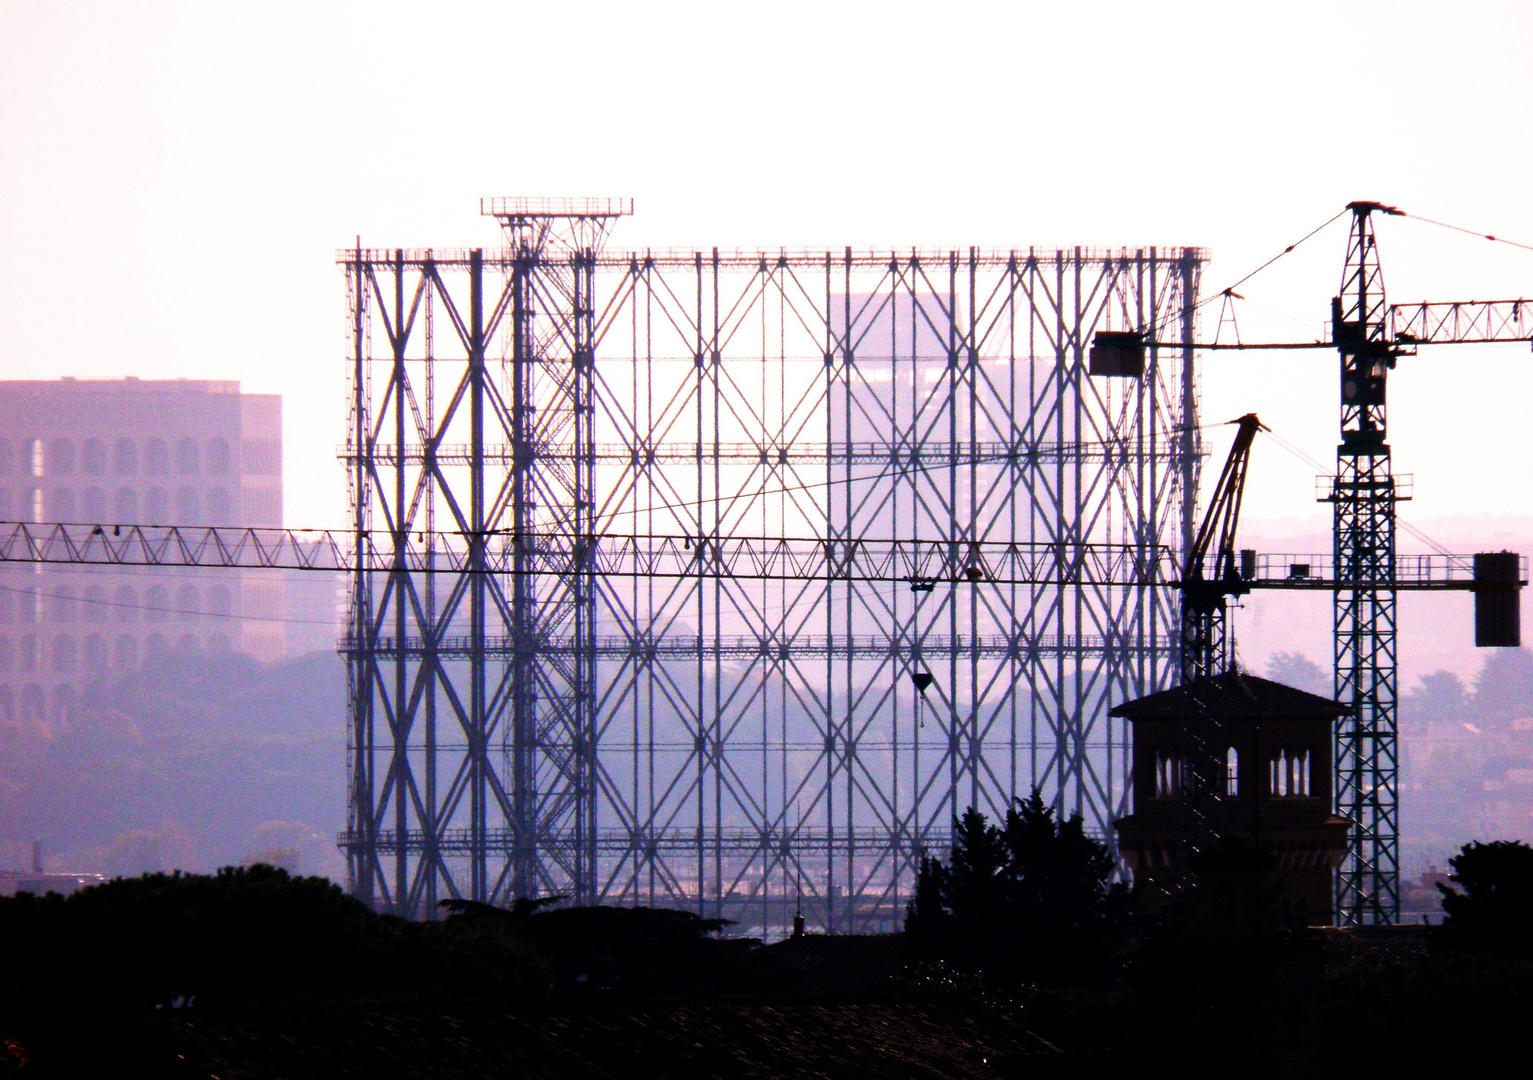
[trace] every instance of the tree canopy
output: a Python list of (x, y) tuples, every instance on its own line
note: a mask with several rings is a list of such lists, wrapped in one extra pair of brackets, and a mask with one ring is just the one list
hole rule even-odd
[(913, 947), (925, 955), (946, 960), (998, 985), (1023, 981), (1062, 984), (1094, 981), (1102, 977), (1126, 936), (1130, 917), (1126, 885), (1112, 880), (1114, 861), (1106, 846), (1086, 835), (1080, 814), (1059, 821), (1036, 789), (1027, 800), (1016, 800), (999, 826), (971, 807), (955, 821), (953, 843), (948, 861), (924, 858), (913, 898), (907, 909), (906, 932)]
[(1437, 943), (1460, 949), (1533, 959), (1533, 847), (1519, 842), (1468, 843), (1449, 861), (1450, 879), (1458, 888), (1439, 884), (1446, 918)]

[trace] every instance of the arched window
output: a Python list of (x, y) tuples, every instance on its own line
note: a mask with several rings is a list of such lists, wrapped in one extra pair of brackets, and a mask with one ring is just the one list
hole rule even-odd
[(44, 693), (41, 686), (36, 684), (29, 684), (22, 690), (22, 718), (26, 721), (40, 721), (44, 719), (45, 712), (44, 705)]
[(50, 620), (60, 622), (73, 622), (76, 617), (76, 605), (73, 587), (66, 584), (59, 584), (53, 588), (47, 598), (47, 603)]
[(114, 667), (119, 671), (130, 671), (138, 667), (138, 644), (135, 638), (127, 634), (120, 634), (116, 640), (114, 654)]
[(68, 477), (74, 475), (76, 463), (75, 445), (70, 439), (54, 439), (48, 449), (48, 455), (49, 475)]
[(200, 519), (199, 496), (196, 489), (190, 486), (179, 488), (176, 498), (176, 521), (178, 525), (188, 526), (198, 524)]
[(75, 492), (71, 489), (66, 488), (53, 491), (51, 495), (51, 506), (49, 515), (53, 521), (69, 522), (76, 520), (76, 503)]
[(113, 617), (116, 622), (125, 624), (139, 621), (140, 613), (136, 591), (129, 585), (120, 585), (115, 592)]
[(169, 643), (167, 638), (164, 634), (155, 633), (148, 635), (145, 642), (146, 660), (162, 657), (169, 653)]
[(18, 664), (19, 670), (26, 672), (36, 671), (38, 666), (38, 643), (36, 635), (26, 634), (19, 639), (18, 646)]
[(119, 488), (115, 495), (113, 508), (116, 521), (123, 524), (138, 524), (138, 500), (136, 492), (130, 488)]
[(109, 662), (108, 651), (105, 638), (100, 634), (90, 634), (85, 640), (83, 653), (84, 665), (87, 674), (99, 676), (105, 672)]
[(0, 520), (15, 520), (14, 516), (15, 508), (11, 490), (7, 488), (0, 488)]
[(38, 606), (38, 591), (36, 585), (28, 584), (20, 586), (16, 593), (16, 607), (17, 621), (25, 625), (37, 624), (39, 611)]
[(61, 684), (55, 687), (52, 696), (52, 720), (54, 724), (62, 726), (67, 725), (75, 719), (75, 691), (73, 687), (67, 684)]
[(1155, 783), (1154, 798), (1178, 798), (1184, 794), (1184, 770), (1183, 761), (1180, 755), (1163, 751), (1157, 751), (1155, 761)]
[[(157, 623), (167, 621), (171, 601), (168, 589), (160, 585), (150, 586), (146, 594), (146, 609), (145, 614), (146, 620), (152, 623)], [(150, 651), (165, 651), (162, 649)]]
[(165, 488), (156, 486), (149, 488), (145, 495), (144, 510), (145, 523), (152, 525), (162, 525), (169, 524), (169, 497)]
[(81, 464), (84, 475), (91, 477), (99, 477), (105, 474), (107, 470), (107, 453), (105, 444), (102, 439), (92, 437), (85, 440), (82, 446)]
[(182, 585), (178, 591), (176, 604), (178, 621), (185, 622), (199, 622), (201, 615), (200, 600), (197, 588), (190, 585)]
[(199, 643), (194, 635), (188, 633), (180, 635), (176, 648), (177, 655), (185, 657), (192, 657), (199, 654)]
[(8, 672), (14, 669), (15, 663), (15, 650), (13, 642), (7, 637), (0, 637), (0, 672)]
[(93, 623), (105, 622), (109, 616), (109, 608), (106, 602), (106, 590), (101, 584), (90, 584), (83, 590), (80, 611), (82, 621)]
[(199, 448), (196, 440), (188, 437), (180, 439), (176, 444), (176, 472), (178, 476), (187, 477), (199, 475)]
[(12, 691), (7, 687), (0, 687), (0, 719), (7, 723), (13, 723), (15, 719), (15, 705)]
[(1225, 767), (1225, 794), (1229, 797), (1239, 797), (1239, 757), (1237, 749), (1232, 746), (1227, 751)]
[(69, 673), (75, 670), (77, 662), (77, 650), (76, 643), (73, 637), (66, 635), (59, 635), (53, 639), (51, 654), (51, 670), (60, 673)]
[(4, 475), (10, 473), (14, 466), (14, 464), (11, 445), (8, 440), (0, 439), (0, 475)]
[(165, 440), (156, 438), (145, 441), (143, 457), (144, 471), (147, 475), (169, 475), (169, 452)]
[(1269, 761), (1269, 794), (1275, 797), (1310, 797), (1312, 793), (1312, 764), (1310, 752), (1306, 749), (1296, 750), (1286, 749), (1275, 751)]
[(89, 523), (98, 524), (104, 521), (107, 515), (106, 500), (105, 493), (101, 487), (92, 486), (85, 489), (82, 504), (83, 517)]
[(206, 448), (206, 461), (208, 475), (223, 476), (229, 475), (231, 468), (231, 461), (230, 444), (226, 439), (216, 438), (209, 441)]
[(8, 588), (2, 588), (0, 592), (0, 624), (10, 624), (13, 620), (13, 601), (15, 594)]
[(218, 526), (232, 524), (231, 501), (228, 490), (223, 488), (214, 488), (208, 492), (207, 507), (208, 524)]
[(115, 441), (113, 451), (113, 466), (115, 474), (119, 476), (136, 476), (138, 472), (138, 454), (136, 444), (129, 438), (120, 438)]

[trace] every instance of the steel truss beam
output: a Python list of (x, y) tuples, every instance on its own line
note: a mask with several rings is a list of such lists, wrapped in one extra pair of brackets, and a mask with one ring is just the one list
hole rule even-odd
[(1403, 350), (1417, 345), (1516, 342), (1533, 340), (1533, 307), (1528, 299), (1515, 300), (1422, 303), (1389, 306), (1388, 310), (1390, 331), (1388, 339)]
[[(884, 925), (897, 914), (922, 850), (943, 847), (952, 816), (971, 803), (994, 814), (1033, 788), (1101, 834), (1127, 807), (1127, 732), (1106, 717), (1108, 704), (1170, 685), (1175, 667), (1174, 551), (1186, 544), (1199, 457), (1191, 349), (1151, 347), (1142, 378), (1091, 378), (1083, 346), (1097, 329), (1149, 329), (1190, 344), (1201, 255), (1197, 250), (840, 253), (602, 252), (603, 219), (504, 214), (509, 246), (501, 252), (345, 251), (353, 336), (351, 433), (353, 618), (345, 647), (353, 671), (352, 818), (346, 838), (357, 893), (390, 910), (421, 914), (441, 895), (489, 900), (557, 892), (592, 901), (682, 904), (776, 926), (791, 895), (814, 924), (841, 930)], [(923, 697), (908, 676), (922, 670), (936, 677)]]
[[(534, 576), (585, 573), (605, 578), (722, 579), (785, 581), (848, 581), (923, 588), (939, 584), (1044, 586), (1079, 583), (1179, 588), (1175, 556), (1168, 548), (1150, 552), (1126, 545), (862, 540), (854, 542), (733, 536), (723, 540), (677, 536), (600, 536), (577, 540), (557, 534), (535, 534), (519, 546), (505, 534), (492, 534), (481, 571), (506, 578), (520, 571)], [(62, 523), (0, 522), (0, 563), (269, 569), (387, 574), (400, 562), (418, 575), (471, 573), (469, 552), (460, 533), (423, 532), (406, 536), (400, 553), (366, 549), (362, 563), (355, 561), (354, 533), (338, 531)], [(1245, 585), (1254, 590), (1332, 591), (1357, 585), (1402, 590), (1468, 590), (1474, 588), (1474, 554), (1396, 554), (1391, 575), (1377, 579), (1337, 578), (1334, 553), (1255, 553)], [(1527, 581), (1527, 557), (1519, 558), (1521, 581)]]

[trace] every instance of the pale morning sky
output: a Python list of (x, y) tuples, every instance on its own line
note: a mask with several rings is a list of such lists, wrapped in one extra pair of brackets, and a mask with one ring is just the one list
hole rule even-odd
[[(344, 421), (344, 286), (333, 253), (357, 235), (378, 246), (496, 242), (476, 203), (485, 194), (629, 194), (638, 202), (616, 245), (861, 245), (1198, 244), (1213, 251), (1205, 286), (1216, 291), (1360, 197), (1532, 243), (1533, 5), (1525, 3), (1005, 4), (179, 3), (0, 0), (0, 377), (227, 377), (286, 398), (287, 522), (300, 526), (342, 523), (344, 480), (333, 454)], [(1390, 387), (1395, 466), (1417, 478), (1407, 517), (1454, 540), (1492, 529), (1533, 532), (1533, 357), (1524, 346), (1440, 350), (1403, 362)], [(1314, 458), (1330, 461), (1336, 439), (1335, 357), (1318, 353), (1217, 355), (1204, 366), (1205, 418), (1255, 411)], [(1411, 220), (1388, 219), (1380, 237), (1392, 300), (1533, 296), (1533, 252), (1479, 241)], [(1341, 222), (1245, 287), (1245, 337), (1316, 335), (1338, 281), (1346, 231)], [(1252, 469), (1247, 511), (1253, 532), (1325, 531), (1308, 466), (1267, 444)]]

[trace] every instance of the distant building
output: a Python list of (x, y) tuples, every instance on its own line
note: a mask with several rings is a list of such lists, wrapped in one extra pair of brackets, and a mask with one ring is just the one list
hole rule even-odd
[[(1110, 713), (1133, 724), (1133, 813), (1115, 823), (1123, 857), (1133, 873), (1143, 906), (1152, 910), (1168, 906), (1184, 884), (1193, 883), (1205, 893), (1200, 910), (1236, 926), (1257, 919), (1304, 925), (1330, 925), (1334, 912), (1334, 873), (1344, 856), (1349, 822), (1333, 813), (1332, 728), (1349, 709), (1333, 700), (1244, 673), (1232, 672), (1210, 678), (1195, 697), (1183, 686), (1116, 706)], [(1224, 768), (1222, 788), (1208, 809), (1208, 823), (1217, 845), (1198, 865), (1189, 866), (1188, 852), (1193, 823), (1188, 787), (1194, 722), (1220, 732), (1216, 753)], [(1260, 911), (1245, 903), (1253, 897)]]
[(23, 892), (40, 896), (51, 892), (66, 896), (71, 895), (81, 889), (101, 884), (106, 880), (103, 875), (92, 873), (49, 873), (44, 866), (42, 856), (42, 841), (34, 841), (31, 846), (31, 866), (24, 870), (12, 869), (0, 870), (0, 896), (8, 897)]
[[(51, 381), (0, 381), (0, 521), (88, 523), (106, 526), (151, 525), (282, 526), (281, 397), (241, 393), (238, 381), (62, 379)], [(219, 570), (166, 570), (10, 564), (0, 569), (0, 722), (65, 724), (89, 685), (167, 657), (244, 653), (268, 662), (285, 656), (283, 585), (279, 575)]]

